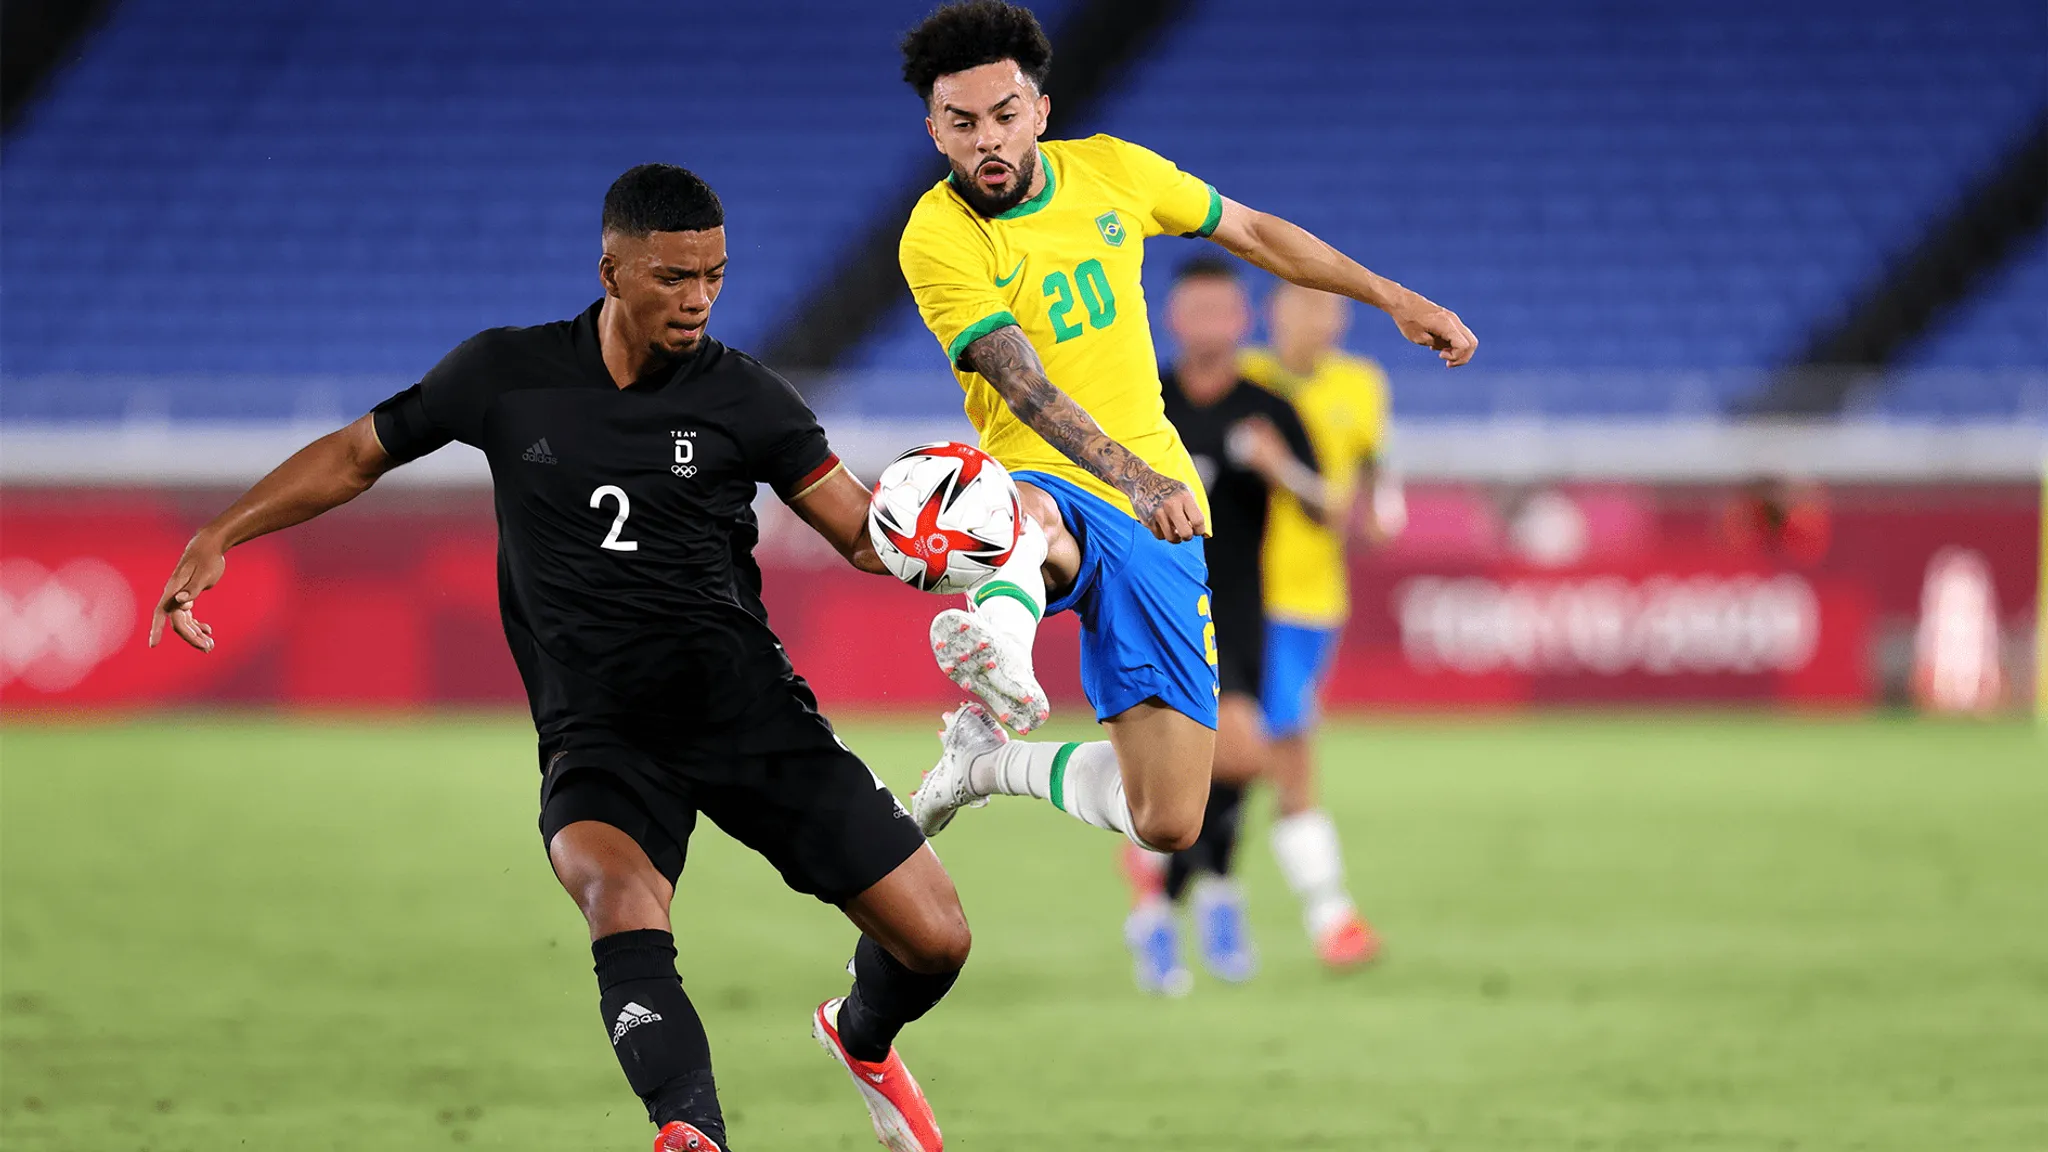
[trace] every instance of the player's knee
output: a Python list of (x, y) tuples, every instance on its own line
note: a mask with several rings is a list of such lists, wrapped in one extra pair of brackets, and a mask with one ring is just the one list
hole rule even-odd
[(1158, 852), (1178, 852), (1193, 846), (1201, 832), (1204, 810), (1201, 803), (1191, 805), (1174, 802), (1133, 805), (1132, 811), (1133, 833), (1144, 845)]
[(560, 884), (582, 912), (595, 937), (633, 929), (667, 927), (665, 883), (659, 873), (641, 861), (633, 861), (621, 853), (597, 850), (568, 836), (559, 836), (551, 848), (551, 856)]
[(930, 975), (959, 971), (965, 966), (971, 947), (971, 934), (963, 913), (956, 907), (950, 913), (925, 926), (904, 950), (909, 954), (897, 957), (907, 967), (917, 972)]
[(565, 880), (565, 886), (583, 913), (594, 937), (643, 928), (667, 928), (666, 910), (660, 891), (644, 876), (620, 871), (598, 870), (583, 875), (573, 887)]
[(925, 970), (932, 973), (956, 972), (965, 967), (971, 948), (971, 933), (963, 917), (959, 917), (924, 949), (921, 958), (927, 966)]

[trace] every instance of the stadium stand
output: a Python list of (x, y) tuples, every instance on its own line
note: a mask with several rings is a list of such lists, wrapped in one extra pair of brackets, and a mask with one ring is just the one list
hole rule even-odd
[[(12, 420), (325, 417), (361, 409), (481, 326), (561, 317), (590, 299), (596, 199), (619, 169), (654, 156), (697, 166), (726, 197), (737, 260), (716, 328), (731, 343), (757, 347), (929, 147), (896, 72), (895, 38), (931, 0), (779, 0), (695, 6), (684, 21), (657, 0), (589, 0), (574, 15), (549, 4), (127, 0), (8, 137), (0, 222), (0, 416)], [(1716, 413), (1790, 355), (2002, 149), (2048, 95), (2048, 27), (2035, 0), (1825, 0), (1638, 7), (1597, 0), (1468, 0), (1366, 13), (1316, 0), (1206, 0), (1105, 98), (1101, 115), (1055, 132), (1111, 131), (1149, 144), (1244, 201), (1288, 215), (1462, 311), (1485, 340), (1480, 367), (1445, 375), (1374, 322), (1360, 323), (1353, 344), (1389, 362), (1403, 415)], [(905, 303), (853, 356), (849, 385), (819, 395), (840, 410), (880, 416), (958, 409), (935, 344)], [(1924, 367), (2044, 367), (2040, 329), (2018, 331), (2042, 296), (2039, 253), (1916, 354)], [(1900, 414), (2031, 411), (2022, 386), (1942, 386), (1932, 374), (1881, 399)], [(1152, 260), (1155, 292), (1180, 255), (1166, 242)], [(1056, 28), (1065, 1), (1033, 5)]]
[[(735, 266), (717, 316), (720, 336), (743, 347), (761, 343), (803, 283), (929, 146), (917, 129), (915, 100), (897, 79), (896, 39), (928, 0), (773, 0), (680, 7), (657, 0), (591, 0), (578, 4), (326, 0), (280, 5), (248, 0), (127, 0), (8, 139), (0, 227), (0, 333), (8, 381), (0, 413), (11, 419), (117, 418), (130, 413), (259, 418), (358, 410), (422, 371), (465, 335), (488, 325), (547, 321), (576, 311), (595, 296), (596, 212), (607, 183), (628, 165), (656, 158), (694, 166), (720, 191), (728, 210)], [(279, 387), (278, 376), (320, 378), (317, 388)]]
[(2042, 232), (1973, 298), (1915, 350), (1910, 362), (1923, 366), (2003, 368), (2048, 365), (2048, 234)]
[(2048, 364), (2048, 233), (2039, 234), (1967, 302), (1915, 347), (1889, 390), (1875, 399), (1877, 409), (1898, 416), (1945, 418), (1964, 416), (2012, 417), (2048, 422), (2048, 375), (2040, 370)]
[[(1793, 6), (1761, 0), (1682, 6), (1476, 0), (1345, 15), (1320, 0), (1203, 3), (1114, 94), (1096, 128), (1147, 143), (1246, 203), (1282, 213), (1458, 309), (1483, 337), (1482, 365), (1448, 378), (1400, 346), (1385, 325), (1361, 324), (1352, 343), (1387, 360), (1397, 377), (1397, 408), (1410, 415), (1528, 411), (1619, 414), (1718, 410), (1783, 362), (2006, 147), (2048, 98), (2048, 24), (2035, 0), (1822, 0)], [(937, 367), (934, 343), (905, 310), (860, 351), (859, 368)], [(2048, 368), (2037, 342), (2027, 364)], [(1152, 267), (1162, 283), (1173, 257)]]

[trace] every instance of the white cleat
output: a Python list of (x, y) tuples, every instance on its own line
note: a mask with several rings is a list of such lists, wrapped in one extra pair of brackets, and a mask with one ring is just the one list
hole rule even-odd
[(943, 717), (945, 728), (941, 731), (942, 751), (936, 766), (926, 773), (911, 800), (911, 814), (925, 837), (934, 836), (948, 825), (961, 808), (985, 806), (989, 795), (976, 791), (971, 782), (971, 764), (980, 757), (1000, 749), (1008, 738), (980, 704), (968, 703)]
[(986, 704), (992, 716), (1021, 735), (1028, 733), (1050, 718), (1049, 700), (1034, 676), (1029, 650), (1020, 650), (1016, 642), (997, 633), (971, 611), (950, 608), (936, 615), (930, 627), (930, 643), (941, 672)]

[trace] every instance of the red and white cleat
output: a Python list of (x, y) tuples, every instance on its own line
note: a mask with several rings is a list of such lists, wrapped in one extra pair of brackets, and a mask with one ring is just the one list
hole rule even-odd
[(1363, 966), (1373, 961), (1378, 955), (1381, 945), (1380, 939), (1362, 918), (1353, 911), (1319, 935), (1315, 943), (1317, 954), (1325, 967), (1340, 970)]
[(930, 627), (929, 636), (934, 657), (943, 673), (986, 705), (991, 716), (1020, 734), (1027, 734), (1050, 718), (1049, 699), (1036, 680), (1029, 651), (988, 626), (982, 618), (968, 610), (948, 609), (936, 615)]
[(654, 1141), (653, 1152), (722, 1152), (718, 1144), (692, 1125), (679, 1121), (672, 1121), (662, 1127)]
[(838, 1013), (844, 998), (835, 998), (820, 1005), (813, 1015), (813, 1034), (818, 1043), (848, 1071), (866, 1104), (877, 1139), (893, 1152), (943, 1152), (943, 1138), (923, 1092), (893, 1047), (884, 1061), (871, 1063), (853, 1058), (842, 1047), (837, 1028)]

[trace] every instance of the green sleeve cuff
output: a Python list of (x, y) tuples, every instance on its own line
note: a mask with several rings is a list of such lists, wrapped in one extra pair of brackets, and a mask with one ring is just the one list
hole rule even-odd
[(1194, 231), (1182, 234), (1188, 238), (1209, 238), (1219, 225), (1222, 212), (1222, 198), (1213, 185), (1206, 185), (1209, 195), (1209, 208), (1203, 223)]
[(958, 367), (960, 358), (972, 343), (994, 331), (1006, 326), (1021, 326), (1013, 315), (1007, 311), (1000, 311), (972, 324), (960, 333), (948, 347), (949, 361)]

